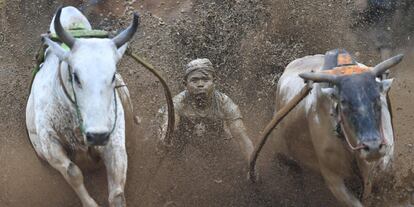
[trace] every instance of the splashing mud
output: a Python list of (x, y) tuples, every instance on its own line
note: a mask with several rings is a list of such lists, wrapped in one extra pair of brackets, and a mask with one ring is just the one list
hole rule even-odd
[[(290, 61), (306, 55), (323, 53), (328, 50), (339, 47), (346, 48), (362, 63), (373, 65), (381, 60), (375, 44), (366, 34), (370, 29), (369, 25), (357, 24), (359, 18), (353, 1), (313, 0), (230, 0), (131, 1), (107, 0), (88, 7), (87, 15), (95, 28), (115, 31), (128, 25), (132, 11), (137, 10), (141, 13), (142, 26), (131, 45), (135, 51), (163, 72), (175, 95), (182, 90), (183, 66), (194, 58), (208, 57), (218, 70), (217, 81), (218, 89), (230, 96), (240, 107), (249, 134), (254, 141), (271, 117), (273, 112), (275, 84), (284, 68)], [(129, 87), (136, 113), (142, 121), (128, 136), (127, 146), (129, 163), (126, 191), (127, 205), (135, 206), (336, 206), (336, 200), (325, 186), (321, 176), (288, 160), (274, 154), (284, 146), (273, 139), (265, 148), (258, 164), (262, 182), (254, 185), (248, 182), (245, 176), (237, 177), (238, 183), (230, 183), (225, 178), (205, 179), (208, 175), (200, 174), (200, 179), (195, 179), (192, 173), (169, 164), (169, 157), (158, 166), (162, 156), (157, 147), (158, 109), (165, 104), (161, 86), (151, 74), (127, 57), (120, 62), (120, 71)], [(71, 0), (54, 1), (46, 0), (30, 1), (0, 1), (0, 37), (3, 41), (0, 45), (0, 166), (0, 206), (57, 206), (68, 207), (81, 205), (75, 194), (57, 171), (37, 159), (25, 134), (24, 114), (33, 56), (40, 44), (40, 34), (46, 32), (56, 8), (61, 4), (79, 6), (86, 2)], [(414, 122), (413, 94), (413, 52), (412, 30), (414, 21), (405, 15), (401, 23), (408, 31), (394, 30), (399, 44), (395, 45), (394, 52), (404, 52), (408, 54), (403, 62), (393, 74), (396, 79), (391, 90), (396, 137), (395, 170), (390, 178), (375, 190), (373, 196), (366, 202), (372, 206), (396, 206), (398, 202), (408, 202), (413, 191), (412, 178), (414, 145), (412, 126)], [(101, 206), (107, 202), (105, 169), (85, 172), (86, 187)], [(243, 171), (246, 166), (230, 159), (226, 167), (230, 170)], [(207, 199), (191, 197), (191, 192), (199, 190), (204, 185)], [(218, 195), (214, 193), (227, 188), (233, 193)], [(187, 190), (177, 187), (177, 183), (182, 183)], [(239, 186), (236, 190), (230, 186)], [(208, 195), (217, 195), (213, 199)]]

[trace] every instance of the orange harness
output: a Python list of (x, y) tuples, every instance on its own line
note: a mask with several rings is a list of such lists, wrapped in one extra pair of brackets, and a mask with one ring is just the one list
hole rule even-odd
[(360, 74), (365, 72), (369, 72), (371, 69), (370, 67), (355, 65), (350, 65), (348, 66), (344, 66), (336, 67), (332, 69), (328, 70), (323, 70), (319, 72), (335, 75), (347, 75)]

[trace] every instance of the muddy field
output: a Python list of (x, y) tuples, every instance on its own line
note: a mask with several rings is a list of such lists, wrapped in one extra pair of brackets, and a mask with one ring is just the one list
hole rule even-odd
[[(240, 106), (249, 135), (255, 142), (272, 115), (275, 88), (278, 78), (286, 65), (296, 58), (311, 54), (320, 54), (331, 49), (341, 47), (351, 52), (358, 61), (372, 66), (381, 60), (368, 33), (369, 27), (355, 26), (355, 7), (353, 1), (319, 0), (186, 0), (174, 1), (148, 0), (136, 1), (106, 0), (100, 4), (86, 8), (86, 13), (94, 28), (116, 31), (129, 25), (132, 11), (139, 11), (141, 15), (141, 26), (131, 45), (135, 51), (163, 72), (175, 95), (183, 89), (182, 80), (183, 66), (192, 59), (199, 57), (208, 57), (218, 69), (217, 85), (219, 89), (227, 94)], [(257, 184), (249, 183), (244, 176), (240, 176), (236, 184), (228, 183), (224, 180), (195, 179), (181, 169), (179, 178), (172, 176), (168, 158), (156, 171), (161, 156), (156, 150), (157, 110), (165, 104), (161, 85), (150, 73), (127, 57), (120, 62), (119, 69), (130, 89), (135, 110), (141, 121), (133, 130), (127, 141), (129, 161), (126, 195), (128, 206), (333, 206), (337, 205), (335, 199), (326, 187), (321, 176), (311, 171), (279, 161), (274, 153), (280, 150), (273, 140), (265, 148), (259, 163), (261, 182)], [(59, 5), (83, 6), (82, 2), (73, 0), (56, 1), (46, 0), (22, 1), (0, 0), (0, 185), (0, 206), (9, 207), (31, 206), (36, 207), (56, 206), (69, 207), (79, 206), (80, 202), (59, 173), (37, 158), (28, 140), (25, 130), (25, 108), (34, 56), (40, 44), (40, 35), (48, 30), (52, 16)], [(395, 79), (391, 92), (396, 141), (395, 152), (395, 165), (392, 175), (387, 177), (366, 202), (373, 206), (410, 206), (407, 201), (414, 190), (414, 146), (413, 133), (414, 113), (412, 92), (414, 84), (414, 50), (412, 38), (403, 28), (413, 27), (414, 20), (402, 22), (390, 29), (399, 29), (395, 53), (404, 51), (406, 58), (393, 75)], [(107, 206), (107, 188), (105, 169), (87, 170), (84, 174), (87, 189), (100, 205)], [(244, 165), (229, 160), (228, 167), (245, 173)], [(199, 186), (208, 186), (203, 197), (195, 197), (191, 192), (198, 190)], [(179, 182), (185, 185), (186, 191), (180, 190)], [(239, 186), (223, 193), (230, 186)]]

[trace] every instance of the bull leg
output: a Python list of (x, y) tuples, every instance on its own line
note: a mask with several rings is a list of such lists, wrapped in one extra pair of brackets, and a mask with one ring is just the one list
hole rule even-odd
[(372, 173), (375, 167), (375, 165), (371, 165), (364, 161), (363, 160), (357, 159), (358, 167), (360, 170), (362, 176), (363, 184), (363, 191), (362, 200), (365, 201), (371, 196), (372, 191), (373, 177)]
[(49, 150), (47, 153), (46, 159), (52, 167), (59, 171), (71, 186), (77, 195), (80, 199), (83, 207), (98, 207), (97, 203), (91, 198), (84, 185), (83, 179), (83, 175), (81, 171), (78, 166), (73, 163), (67, 156), (64, 150), (60, 144), (55, 142), (51, 141)]
[(125, 207), (126, 203), (124, 193), (124, 188), (126, 180), (127, 166), (127, 156), (126, 151), (124, 146), (118, 146), (108, 145), (103, 153), (103, 157), (106, 168), (107, 173), (108, 185), (109, 197), (108, 199), (110, 207)]
[(363, 207), (362, 203), (348, 190), (344, 183), (344, 175), (347, 170), (348, 166), (343, 163), (346, 162), (350, 162), (347, 159), (348, 153), (344, 147), (342, 141), (337, 138), (332, 136), (332, 130), (325, 126), (332, 126), (328, 118), (320, 119), (318, 115), (310, 113), (310, 117), (315, 117), (314, 121), (309, 121), (309, 127), (313, 145), (318, 158), (320, 171), (329, 189), (333, 193), (337, 200), (346, 206), (351, 207)]
[(363, 207), (362, 203), (347, 189), (342, 178), (338, 175), (328, 169), (325, 168), (321, 166), (321, 168), (322, 174), (330, 190), (334, 195), (337, 199), (347, 206), (350, 207)]
[(367, 180), (369, 181), (364, 181), (364, 185), (363, 200), (364, 201), (368, 199), (372, 192), (372, 184), (371, 180)]

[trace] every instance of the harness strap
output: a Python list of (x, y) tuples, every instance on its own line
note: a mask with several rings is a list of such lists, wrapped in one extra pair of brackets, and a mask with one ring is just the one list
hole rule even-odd
[(77, 118), (79, 123), (79, 127), (82, 134), (85, 134), (84, 126), (83, 125), (83, 121), (79, 107), (77, 103), (77, 99), (73, 84), (73, 80), (72, 79), (70, 67), (68, 65), (68, 75), (70, 78), (69, 80), (71, 84), (72, 90), (74, 97), (74, 103), (73, 101), (76, 110)]
[(61, 85), (64, 92), (64, 93), (70, 101), (71, 103), (75, 105), (76, 104), (75, 102), (69, 94), (64, 84), (64, 83), (61, 73), (61, 67), (59, 64), (58, 72), (59, 80)]
[(351, 143), (347, 134), (344, 127), (343, 120), (342, 116), (343, 116), (341, 112), (339, 112), (339, 117), (338, 115), (339, 119), (340, 127), (342, 133), (340, 134), (343, 134), (346, 141), (348, 145), (353, 151), (358, 150), (363, 148), (365, 147), (361, 144), (356, 145), (358, 146), (353, 146)]
[(117, 103), (116, 90), (116, 86), (114, 89), (114, 104), (115, 110), (114, 114), (115, 112), (114, 117), (115, 115), (114, 123), (112, 129), (110, 133), (111, 135), (114, 131), (116, 126), (117, 120)]

